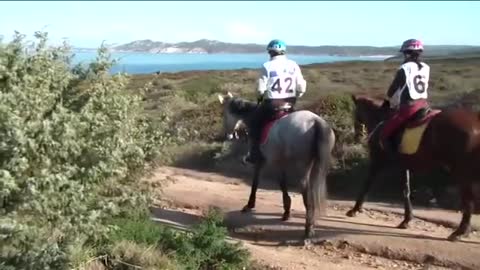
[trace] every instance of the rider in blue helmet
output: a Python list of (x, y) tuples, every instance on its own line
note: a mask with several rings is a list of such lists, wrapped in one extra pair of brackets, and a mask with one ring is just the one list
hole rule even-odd
[(260, 140), (263, 126), (269, 121), (274, 119), (278, 112), (293, 112), (297, 97), (301, 97), (306, 92), (306, 84), (299, 66), (296, 62), (286, 57), (286, 43), (278, 39), (274, 39), (269, 42), (266, 49), (270, 57), (269, 61), (263, 64), (258, 82), (257, 90), (259, 105), (254, 115), (251, 120), (251, 130), (249, 130), (249, 135), (251, 143), (249, 154), (245, 157), (244, 162), (249, 162), (254, 164), (263, 160), (260, 149)]
[(274, 39), (269, 42), (267, 46), (267, 52), (271, 55), (269, 56), (273, 57), (277, 55), (282, 55), (286, 54), (286, 45), (284, 41), (278, 39)]

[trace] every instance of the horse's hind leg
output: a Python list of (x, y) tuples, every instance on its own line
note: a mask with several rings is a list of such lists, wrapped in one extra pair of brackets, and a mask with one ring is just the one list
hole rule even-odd
[(256, 198), (256, 194), (258, 187), (260, 172), (263, 166), (262, 164), (256, 164), (254, 167), (254, 173), (252, 183), (251, 191), (247, 205), (243, 207), (242, 211), (240, 212), (248, 212), (252, 209), (255, 208)]
[(463, 181), (465, 182), (460, 182), (461, 187), (460, 187), (463, 211), (462, 219), (458, 227), (448, 238), (448, 240), (453, 241), (457, 240), (463, 236), (467, 236), (470, 232), (471, 216), (474, 210), (474, 199), (472, 182)]
[(402, 170), (404, 181), (404, 210), (405, 208), (404, 216), (404, 220), (396, 227), (404, 229), (408, 228), (409, 222), (413, 219), (412, 206), (410, 195), (411, 194), (410, 185), (410, 174), (409, 170)]
[(282, 172), (280, 177), (280, 181), (279, 181), (283, 199), (284, 215), (283, 213), (282, 221), (287, 221), (290, 217), (291, 203), (291, 199), (288, 193), (287, 184), (286, 172)]
[(305, 239), (309, 239), (313, 237), (314, 235), (314, 227), (315, 223), (313, 205), (310, 204), (310, 199), (308, 196), (308, 192), (307, 187), (303, 187), (302, 194), (302, 196), (304, 204), (306, 211), (305, 235)]

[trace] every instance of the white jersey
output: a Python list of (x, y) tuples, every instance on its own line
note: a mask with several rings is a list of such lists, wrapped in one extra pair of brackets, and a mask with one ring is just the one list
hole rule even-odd
[(258, 82), (258, 91), (260, 95), (264, 95), (265, 99), (281, 99), (302, 96), (306, 90), (306, 82), (304, 79), (299, 66), (295, 61), (289, 59), (283, 55), (273, 57), (270, 61), (263, 64), (262, 73)]
[(416, 62), (408, 62), (400, 66), (400, 69), (403, 69), (405, 76), (405, 84), (397, 90), (391, 100), (391, 107), (396, 107), (400, 104), (400, 100), (402, 95), (404, 91), (408, 91), (410, 96), (413, 100), (422, 99), (428, 99), (428, 91), (429, 82), (430, 68), (426, 63), (421, 62), (422, 67), (420, 70)]

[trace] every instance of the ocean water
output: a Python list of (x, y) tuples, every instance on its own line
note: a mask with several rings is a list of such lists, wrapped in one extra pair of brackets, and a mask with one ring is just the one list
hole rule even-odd
[[(117, 64), (111, 69), (111, 73), (124, 72), (132, 74), (142, 74), (160, 72), (173, 72), (199, 70), (227, 70), (249, 68), (259, 68), (268, 58), (268, 54), (176, 54), (162, 54), (140, 53), (124, 53), (116, 52), (111, 54), (112, 58), (118, 60)], [(355, 57), (339, 56), (317, 55), (313, 56), (307, 55), (288, 55), (288, 57), (296, 61), (301, 65), (306, 64), (332, 62), (357, 60), (374, 61), (383, 60), (386, 56), (371, 57), (373, 56)], [(74, 63), (88, 63), (95, 59), (97, 52), (75, 52)]]

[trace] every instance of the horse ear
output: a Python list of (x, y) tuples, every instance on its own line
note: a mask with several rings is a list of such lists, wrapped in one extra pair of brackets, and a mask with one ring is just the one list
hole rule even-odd
[(218, 93), (218, 98), (220, 103), (223, 104), (224, 103), (224, 99), (223, 95), (219, 94)]
[(233, 94), (231, 92), (227, 92), (227, 96), (231, 98), (233, 98)]

